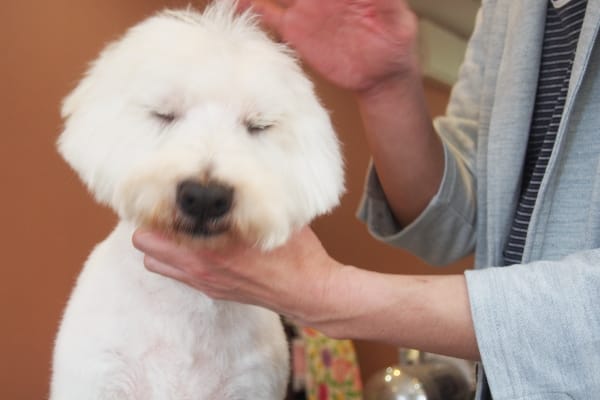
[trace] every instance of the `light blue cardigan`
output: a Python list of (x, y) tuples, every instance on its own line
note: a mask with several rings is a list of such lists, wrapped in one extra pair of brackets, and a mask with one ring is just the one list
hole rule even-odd
[(446, 162), (445, 176), (437, 194), (417, 220), (407, 227), (399, 228), (388, 209), (375, 174), (371, 170), (359, 217), (366, 221), (372, 234), (383, 241), (409, 250), (432, 264), (446, 264), (475, 251), (475, 270), (465, 272), (478, 344), (494, 400), (513, 400), (600, 399), (600, 41), (596, 40), (600, 23), (600, 0), (589, 0), (573, 68), (565, 109), (556, 142), (531, 220), (522, 264), (503, 268), (486, 268), (501, 265), (503, 246), (508, 235), (517, 199), (537, 82), (547, 0), (484, 0), (457, 84), (453, 89), (447, 115), (435, 121), (435, 126), (445, 145)]

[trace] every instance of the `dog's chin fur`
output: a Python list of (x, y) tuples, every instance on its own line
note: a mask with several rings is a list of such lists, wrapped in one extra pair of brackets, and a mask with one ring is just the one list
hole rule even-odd
[[(233, 0), (222, 0), (199, 13), (192, 10), (164, 11), (137, 25), (105, 49), (63, 104), (64, 130), (58, 141), (59, 152), (80, 176), (97, 200), (112, 207), (122, 220), (112, 234), (95, 248), (83, 269), (65, 311), (55, 346), (50, 400), (117, 399), (169, 400), (283, 399), (288, 372), (287, 346), (278, 316), (270, 311), (252, 306), (215, 301), (178, 282), (145, 271), (142, 255), (131, 246), (131, 236), (136, 227), (144, 226), (161, 231), (186, 245), (219, 247), (238, 241), (267, 250), (283, 244), (294, 231), (336, 206), (343, 191), (343, 169), (339, 146), (328, 116), (289, 49), (273, 42), (258, 28), (251, 13), (235, 16)], [(176, 194), (179, 183), (224, 184), (233, 191), (232, 203), (226, 214), (199, 226), (180, 212)]]

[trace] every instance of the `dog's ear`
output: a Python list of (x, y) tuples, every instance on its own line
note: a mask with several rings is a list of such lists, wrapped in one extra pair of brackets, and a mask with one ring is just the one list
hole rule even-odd
[(59, 153), (63, 158), (78, 174), (100, 203), (109, 204), (112, 194), (113, 185), (109, 176), (107, 176), (106, 160), (111, 151), (114, 151), (110, 136), (106, 134), (106, 122), (112, 120), (117, 113), (115, 109), (121, 104), (117, 101), (106, 101), (107, 93), (104, 89), (108, 87), (106, 77), (110, 77), (112, 72), (110, 63), (106, 63), (115, 49), (115, 44), (110, 44), (89, 67), (84, 76), (74, 89), (64, 98), (61, 109), (61, 116), (64, 122), (64, 128), (57, 140), (57, 148)]
[(79, 106), (83, 103), (89, 92), (92, 85), (89, 79), (84, 78), (70, 94), (63, 100), (61, 110), (61, 117), (65, 120), (72, 116)]
[[(61, 116), (65, 121), (74, 114), (78, 108), (88, 100), (92, 91), (94, 85), (92, 82), (98, 82), (99, 81), (98, 77), (105, 75), (101, 67), (104, 59), (110, 58), (111, 53), (115, 52), (118, 44), (118, 42), (114, 42), (108, 44), (102, 51), (96, 60), (91, 63), (80, 82), (77, 85), (63, 100), (61, 108)], [(95, 75), (97, 79), (93, 80), (89, 76)]]

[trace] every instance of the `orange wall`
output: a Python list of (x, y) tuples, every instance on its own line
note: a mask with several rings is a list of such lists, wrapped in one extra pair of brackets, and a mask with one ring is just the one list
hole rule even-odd
[[(85, 67), (107, 41), (113, 39), (128, 26), (164, 6), (186, 5), (189, 1), (147, 0), (20, 1), (10, 0), (0, 2), (0, 83), (0, 112), (3, 130), (0, 135), (0, 181), (2, 185), (0, 244), (3, 258), (0, 285), (0, 308), (3, 324), (0, 330), (0, 399), (14, 400), (43, 399), (47, 393), (52, 343), (62, 310), (77, 273), (93, 245), (107, 234), (116, 221), (111, 212), (95, 204), (75, 176), (55, 153), (54, 143), (61, 126), (58, 111), (61, 98), (72, 88)], [(381, 271), (401, 273), (437, 273), (404, 252), (388, 248), (373, 241), (354, 217), (368, 158), (355, 106), (347, 94), (319, 81), (319, 92), (332, 114), (343, 142), (348, 166), (348, 192), (341, 207), (334, 213), (317, 221), (315, 228), (332, 255), (346, 262)], [(362, 342), (356, 344), (365, 377), (395, 359), (394, 347)], [(428, 84), (428, 96), (433, 113), (440, 113), (447, 99), (447, 87)], [(458, 265), (447, 271), (460, 271), (463, 266)]]

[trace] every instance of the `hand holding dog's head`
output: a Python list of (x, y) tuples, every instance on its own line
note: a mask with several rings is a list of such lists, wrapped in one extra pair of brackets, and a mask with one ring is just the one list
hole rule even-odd
[(257, 27), (250, 13), (235, 17), (233, 1), (221, 1), (201, 14), (188, 10), (163, 12), (130, 29), (124, 37), (106, 48), (64, 103), (65, 129), (58, 142), (60, 151), (100, 202), (110, 205), (122, 218), (184, 236), (206, 237), (234, 235), (268, 248), (282, 244), (293, 230), (335, 206), (343, 189), (343, 169), (338, 143), (327, 114), (319, 103), (309, 82), (286, 47), (273, 42)]

